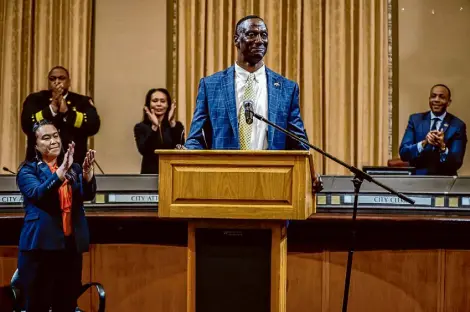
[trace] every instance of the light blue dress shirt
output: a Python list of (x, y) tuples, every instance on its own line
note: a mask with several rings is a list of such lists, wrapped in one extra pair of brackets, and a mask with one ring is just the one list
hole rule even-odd
[[(431, 116), (431, 123), (430, 130), (433, 125), (435, 117), (439, 119), (436, 122), (436, 129), (441, 130), (441, 126), (447, 113), (448, 112), (443, 112), (445, 113), (440, 116), (438, 116), (434, 115), (432, 111), (430, 112)], [(440, 157), (440, 161), (444, 163), (446, 159), (448, 154), (448, 148), (446, 147), (445, 151), (441, 153)], [(423, 147), (423, 143), (422, 141), (418, 143), (417, 142), (417, 147), (419, 155), (423, 150), (425, 148)]]

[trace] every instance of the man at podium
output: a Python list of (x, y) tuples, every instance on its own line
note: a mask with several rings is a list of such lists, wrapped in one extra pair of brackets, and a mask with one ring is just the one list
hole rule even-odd
[(185, 145), (186, 149), (207, 149), (278, 150), (308, 150), (307, 146), (294, 140), (263, 122), (255, 119), (252, 123), (248, 122), (245, 113), (244, 104), (250, 103), (254, 112), (260, 115), (281, 127), (306, 140), (307, 136), (300, 114), (299, 99), (299, 88), (298, 84), (276, 73), (265, 66), (263, 59), (267, 51), (268, 43), (268, 31), (263, 19), (257, 16), (251, 15), (240, 19), (236, 25), (233, 39), (237, 50), (237, 60), (233, 66), (200, 80), (195, 111), (187, 140)]

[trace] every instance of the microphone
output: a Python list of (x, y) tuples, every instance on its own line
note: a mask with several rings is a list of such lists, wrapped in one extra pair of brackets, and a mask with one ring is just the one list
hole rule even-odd
[(249, 100), (245, 100), (243, 103), (243, 106), (245, 110), (245, 119), (247, 124), (250, 125), (253, 123), (253, 101)]
[(6, 167), (2, 167), (2, 170), (10, 173), (14, 175), (16, 175), (16, 173), (11, 170), (10, 169)]

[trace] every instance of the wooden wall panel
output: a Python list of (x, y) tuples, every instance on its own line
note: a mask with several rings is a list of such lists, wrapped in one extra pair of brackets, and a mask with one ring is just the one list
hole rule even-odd
[[(110, 245), (94, 245), (91, 252), (92, 274), (92, 280), (101, 282), (105, 286), (107, 300), (106, 311), (143, 311), (186, 312), (186, 274), (187, 256), (186, 247), (131, 244), (133, 245), (108, 244)], [(96, 310), (97, 303), (93, 296), (93, 305)]]
[[(353, 312), (373, 311), (390, 312), (399, 312), (438, 311), (438, 306), (440, 286), (439, 259), (439, 251), (408, 251), (364, 251), (356, 252), (354, 256), (348, 311)], [(331, 252), (329, 258), (329, 283), (322, 286), (329, 287), (329, 298), (328, 307), (325, 311), (341, 311), (344, 286), (345, 267), (347, 254), (343, 252)]]
[(329, 289), (322, 287), (322, 283), (328, 281), (324, 281), (323, 276), (324, 263), (323, 260), (324, 253), (321, 252), (317, 253), (288, 253), (287, 262), (287, 312), (322, 312), (323, 296), (323, 289)]
[(445, 311), (448, 312), (470, 311), (470, 251), (464, 251), (450, 250), (446, 252), (445, 279)]
[[(83, 258), (82, 279), (82, 284), (90, 283), (91, 279), (91, 257), (90, 252), (88, 252), (83, 254)], [(96, 291), (93, 290), (95, 289), (90, 289), (80, 297), (78, 302), (78, 306), (83, 310), (87, 311), (91, 311), (92, 304), (92, 291), (94, 291), (93, 296), (97, 296)]]
[[(413, 250), (397, 251), (385, 251), (360, 251), (355, 253), (349, 305), (349, 312), (381, 311), (420, 312), (453, 312), (470, 311), (470, 251)], [(186, 248), (178, 246), (146, 245), (132, 245), (93, 245), (89, 253), (84, 254), (83, 283), (90, 280), (102, 282), (107, 292), (107, 306), (110, 311), (127, 311), (186, 312)], [(325, 251), (312, 253), (289, 252), (287, 263), (288, 277), (287, 300), (287, 312), (332, 312), (341, 311), (346, 257), (346, 252), (336, 252)], [(0, 246), (0, 286), (6, 288), (17, 265), (17, 246)], [(85, 295), (80, 299), (79, 306), (88, 311), (97, 311), (97, 297), (95, 293)], [(6, 299), (0, 296), (0, 311), (9, 311)]]
[(17, 267), (17, 262), (18, 250), (17, 246), (0, 246), (0, 312), (11, 312), (11, 301), (9, 297), (9, 287), (12, 276), (15, 271)]
[[(463, 238), (468, 232), (468, 224), (450, 221), (445, 223), (434, 221), (416, 223), (399, 220), (388, 221), (377, 218), (377, 221), (363, 222), (357, 243), (360, 251), (355, 252), (348, 312), (396, 312), (453, 312), (470, 311), (470, 244)], [(91, 227), (95, 243), (84, 257), (83, 282), (98, 281), (104, 285), (107, 295), (107, 311), (120, 311), (186, 312), (186, 295), (187, 239), (186, 224), (150, 219), (119, 218), (113, 219), (91, 218)], [(287, 312), (341, 312), (346, 256), (345, 248), (348, 236), (347, 225), (326, 220), (292, 223), (289, 229), (287, 265)], [(0, 225), (0, 311), (11, 311), (4, 295), (17, 264), (17, 243), (20, 224), (4, 222), (12, 228)], [(87, 311), (97, 311), (97, 295), (93, 293), (80, 298), (80, 306)]]

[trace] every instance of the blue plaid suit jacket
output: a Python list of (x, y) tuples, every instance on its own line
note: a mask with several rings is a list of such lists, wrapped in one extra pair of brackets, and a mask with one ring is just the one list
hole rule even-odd
[[(240, 149), (238, 129), (235, 88), (235, 73), (234, 66), (230, 67), (200, 80), (195, 111), (187, 140), (185, 146), (189, 149), (218, 149), (233, 150)], [(296, 83), (266, 68), (268, 99), (268, 119), (277, 125), (292, 132), (303, 139), (308, 140), (300, 114), (299, 99), (299, 87)], [(268, 127), (268, 150), (287, 150), (291, 149), (308, 150), (308, 146), (299, 143), (272, 127)]]

